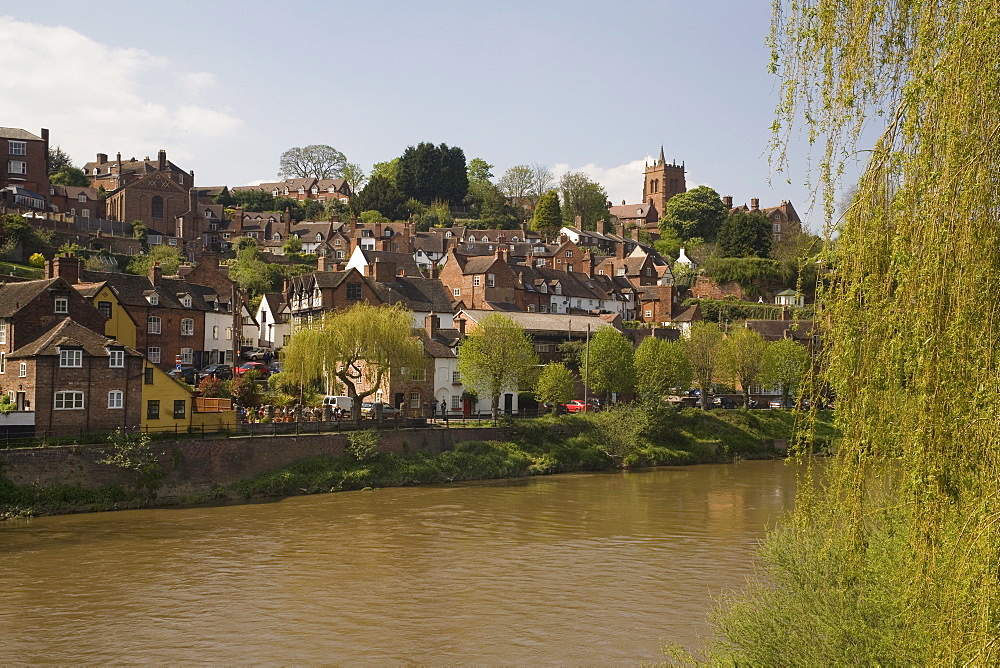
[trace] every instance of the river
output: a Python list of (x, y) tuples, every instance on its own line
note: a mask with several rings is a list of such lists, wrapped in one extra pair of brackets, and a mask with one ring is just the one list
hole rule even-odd
[(793, 504), (794, 469), (776, 460), (625, 473), (575, 474), (433, 487), (384, 489), (297, 497), (256, 504), (146, 510), (17, 520), (0, 524), (0, 663), (9, 663), (435, 664), (628, 664), (660, 660), (660, 639), (694, 647), (709, 630), (707, 615), (721, 589), (739, 587), (750, 570), (752, 551), (768, 526)]

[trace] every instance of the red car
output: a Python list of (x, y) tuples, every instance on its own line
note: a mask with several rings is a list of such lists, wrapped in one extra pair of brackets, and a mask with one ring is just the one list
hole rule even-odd
[(249, 371), (256, 371), (259, 375), (259, 379), (267, 379), (271, 373), (265, 364), (258, 362), (247, 362), (237, 367), (233, 368), (233, 372), (234, 376), (240, 376)]
[(577, 399), (578, 400), (573, 400), (566, 404), (564, 406), (567, 412), (572, 413), (586, 412), (595, 410), (593, 404)]

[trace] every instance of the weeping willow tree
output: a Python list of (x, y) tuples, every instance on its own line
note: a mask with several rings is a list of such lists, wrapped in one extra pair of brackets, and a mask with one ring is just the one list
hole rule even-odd
[[(835, 248), (817, 316), (824, 327), (825, 353), (812, 385), (828, 384), (836, 394), (838, 423), (844, 435), (836, 455), (819, 476), (808, 459), (809, 435), (799, 440), (802, 476), (794, 514), (763, 545), (761, 571), (744, 592), (730, 598), (715, 619), (723, 640), (713, 649), (712, 661), (754, 665), (905, 664), (995, 664), (1000, 662), (1000, 266), (1000, 15), (992, 0), (777, 0), (773, 32), (774, 66), (784, 79), (783, 100), (775, 128), (779, 142), (792, 139), (792, 128), (803, 128), (821, 156), (817, 171)], [(851, 206), (838, 221), (832, 218), (835, 185), (845, 162), (873, 129), (877, 138), (864, 146), (868, 160)]]
[(283, 373), (301, 388), (312, 383), (321, 383), (329, 395), (342, 388), (353, 400), (352, 419), (360, 419), (361, 401), (387, 386), (391, 373), (403, 373), (406, 369), (422, 368), (427, 362), (422, 346), (413, 333), (413, 317), (411, 312), (399, 306), (376, 306), (359, 302), (350, 309), (325, 313), (320, 319), (295, 331), (282, 353)]

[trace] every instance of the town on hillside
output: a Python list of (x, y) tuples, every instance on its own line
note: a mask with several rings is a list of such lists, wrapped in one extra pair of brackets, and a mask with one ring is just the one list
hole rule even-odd
[[(564, 362), (579, 372), (578, 346), (603, 328), (615, 328), (636, 347), (647, 338), (683, 340), (699, 322), (713, 322), (725, 335), (741, 326), (768, 341), (791, 340), (813, 353), (820, 344), (811, 320), (822, 242), (807, 232), (789, 200), (763, 205), (754, 197), (743, 204), (704, 186), (688, 190), (684, 165), (660, 155), (645, 166), (641, 201), (611, 203), (602, 187), (580, 172), (556, 180), (544, 166), (519, 165), (496, 177), (480, 157), (467, 162), (461, 148), (422, 143), (366, 173), (329, 145), (290, 149), (280, 159), (281, 180), (252, 186), (198, 185), (194, 170), (176, 165), (161, 148), (153, 158), (101, 153), (79, 167), (42, 131), (0, 127), (0, 348), (0, 400), (8, 434), (52, 435), (140, 428), (151, 430), (214, 430), (239, 418), (234, 412), (260, 399), (217, 387), (249, 369), (259, 378), (281, 370), (284, 349), (298, 332), (354, 305), (399, 306), (412, 314), (412, 334), (421, 344), (427, 369), (395, 369), (366, 391), (367, 400), (417, 416), (461, 416), (489, 408), (463, 382), (458, 366), (460, 344), (491, 314), (503, 314), (529, 335), (540, 364)], [(787, 387), (737, 381), (727, 387), (759, 405), (787, 394)], [(525, 410), (525, 395), (512, 386), (500, 397), (500, 410), (510, 414)], [(577, 377), (576, 393), (594, 395)], [(339, 395), (336, 380), (320, 391)]]

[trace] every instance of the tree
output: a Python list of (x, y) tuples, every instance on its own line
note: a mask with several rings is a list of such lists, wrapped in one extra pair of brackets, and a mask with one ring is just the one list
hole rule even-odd
[(228, 186), (224, 186), (222, 190), (213, 198), (213, 203), (225, 207), (231, 207), (235, 205), (236, 201), (230, 192)]
[(762, 213), (758, 211), (749, 212), (741, 210), (737, 210), (728, 216), (722, 225), (717, 237), (719, 247), (725, 257), (768, 257), (771, 250), (773, 237), (770, 220)]
[[(71, 158), (68, 153), (62, 150), (60, 145), (53, 148), (49, 148), (47, 156), (47, 172), (50, 176), (63, 169), (73, 167)], [(64, 184), (68, 186), (73, 184)]]
[(498, 182), (498, 187), (510, 203), (519, 222), (527, 219), (534, 203), (531, 197), (533, 183), (531, 166), (526, 165), (516, 165), (506, 170)]
[(361, 166), (355, 163), (346, 163), (342, 170), (342, 176), (346, 181), (351, 193), (352, 198), (357, 194), (367, 181), (367, 176)]
[(300, 387), (321, 381), (328, 390), (339, 383), (353, 400), (352, 419), (360, 419), (361, 402), (383, 387), (391, 372), (402, 373), (405, 368), (423, 368), (427, 362), (422, 346), (412, 333), (412, 313), (401, 306), (376, 306), (361, 302), (347, 310), (327, 313), (318, 321), (307, 327), (296, 331), (282, 351), (283, 363), (282, 372), (297, 380)]
[(539, 376), (536, 387), (535, 396), (538, 401), (554, 406), (567, 403), (575, 397), (575, 391), (574, 374), (562, 363), (553, 362), (544, 366)]
[(491, 170), (495, 167), (482, 159), (477, 157), (468, 162), (467, 169), (467, 177), (470, 184), (476, 181), (490, 181), (493, 177)]
[(494, 420), (499, 416), (499, 396), (506, 391), (516, 391), (521, 383), (529, 377), (538, 363), (532, 342), (521, 326), (509, 318), (498, 313), (494, 313), (485, 317), (460, 345), (458, 352), (458, 368), (464, 384), (480, 396), (489, 396), (491, 401), (491, 413)]
[(291, 234), (287, 239), (282, 246), (282, 252), (286, 255), (298, 253), (301, 253), (303, 246), (301, 239), (296, 234)]
[(703, 321), (694, 323), (691, 328), (689, 337), (684, 341), (685, 349), (692, 373), (693, 379), (701, 394), (701, 405), (703, 410), (710, 410), (709, 394), (717, 373), (718, 358), (723, 338), (723, 334), (716, 323)]
[(744, 407), (749, 408), (751, 388), (762, 380), (766, 367), (767, 343), (760, 334), (745, 327), (741, 327), (731, 334), (723, 341), (720, 351), (719, 360), (722, 371), (731, 379), (741, 387), (744, 397)]
[(552, 189), (554, 178), (552, 172), (547, 166), (540, 164), (535, 164), (530, 168), (531, 172), (531, 182), (530, 193), (532, 200), (532, 205), (536, 206), (542, 196)]
[(177, 247), (163, 244), (152, 246), (147, 254), (135, 256), (128, 265), (126, 271), (131, 274), (144, 275), (156, 262), (160, 265), (163, 275), (176, 275), (180, 265), (184, 260), (182, 253)]
[(240, 206), (246, 211), (254, 212), (275, 211), (275, 198), (271, 193), (259, 190), (241, 190), (231, 193), (232, 200), (234, 205)]
[(370, 178), (374, 178), (377, 176), (381, 176), (387, 179), (393, 186), (397, 186), (397, 177), (400, 158), (397, 157), (389, 161), (375, 163), (372, 168)]
[(65, 166), (52, 173), (49, 178), (49, 182), (54, 185), (72, 186), (79, 187), (90, 187), (90, 180), (82, 169), (70, 166)]
[(683, 342), (664, 340), (650, 336), (643, 340), (635, 352), (635, 362), (636, 390), (643, 397), (658, 403), (676, 389), (685, 389), (690, 385), (692, 373)]
[(635, 381), (634, 349), (630, 341), (619, 331), (612, 327), (603, 327), (591, 336), (585, 362), (584, 380), (596, 393), (603, 393), (607, 398), (610, 393), (623, 394), (633, 390)]
[(252, 298), (276, 289), (283, 276), (279, 267), (268, 263), (263, 260), (255, 241), (251, 238), (252, 245), (248, 245), (238, 248), (235, 261), (230, 265), (229, 278), (235, 282)]
[(782, 391), (782, 405), (787, 405), (792, 395), (798, 395), (800, 386), (809, 369), (809, 353), (805, 346), (790, 338), (784, 338), (767, 344), (762, 382), (772, 387), (780, 387)]
[(437, 198), (452, 204), (457, 204), (467, 195), (469, 181), (464, 153), (460, 147), (449, 147), (443, 143), (438, 146), (426, 142), (422, 142), (415, 146), (408, 147), (399, 159), (396, 177), (396, 185), (406, 198), (413, 198), (425, 204), (429, 204)]
[(339, 150), (327, 145), (311, 145), (301, 148), (296, 146), (287, 150), (280, 156), (278, 178), (305, 178), (328, 179), (339, 178), (347, 162), (346, 157)]
[(529, 228), (540, 233), (547, 237), (553, 237), (561, 227), (562, 223), (562, 218), (558, 195), (556, 191), (552, 190), (542, 196), (539, 200), (534, 212)]
[(594, 229), (596, 221), (608, 218), (608, 202), (607, 193), (601, 185), (594, 182), (583, 172), (568, 172), (560, 178), (560, 188), (562, 196), (562, 212), (564, 223), (570, 227), (574, 227), (578, 218), (582, 229)]
[(729, 212), (717, 192), (708, 186), (700, 186), (696, 188), (674, 196), (666, 202), (659, 225), (662, 231), (671, 227), (682, 240), (701, 238), (709, 242), (714, 242), (719, 231)]
[(409, 213), (405, 205), (407, 199), (385, 176), (373, 176), (356, 199), (356, 206), (359, 211), (378, 211), (391, 220), (404, 220), (408, 217)]

